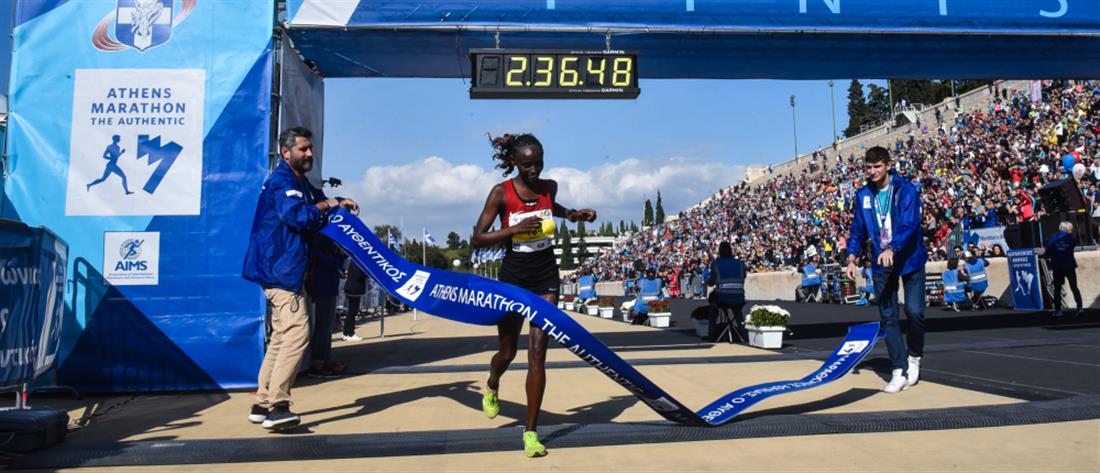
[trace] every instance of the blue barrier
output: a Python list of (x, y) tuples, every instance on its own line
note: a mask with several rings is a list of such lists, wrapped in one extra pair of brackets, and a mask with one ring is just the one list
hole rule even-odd
[(0, 219), (0, 386), (12, 386), (28, 383), (52, 368), (57, 358), (63, 314), (68, 248), (65, 242), (47, 229), (30, 227), (20, 222)]
[(455, 273), (410, 263), (394, 253), (371, 232), (362, 221), (341, 208), (330, 215), (330, 221), (322, 231), (344, 249), (359, 266), (389, 292), (409, 306), (446, 319), (478, 325), (494, 325), (509, 313), (519, 313), (577, 356), (628, 390), (666, 419), (683, 424), (717, 426), (729, 421), (752, 405), (776, 395), (804, 390), (832, 382), (850, 371), (871, 351), (880, 335), (879, 324), (874, 322), (852, 326), (843, 342), (818, 370), (801, 379), (760, 384), (736, 390), (716, 400), (697, 412), (693, 412), (644, 376), (561, 310), (535, 294), (504, 283), (465, 273)]

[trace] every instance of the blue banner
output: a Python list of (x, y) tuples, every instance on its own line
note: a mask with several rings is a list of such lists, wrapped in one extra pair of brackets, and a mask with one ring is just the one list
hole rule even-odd
[(977, 228), (972, 228), (964, 232), (964, 239), (965, 243), (973, 243), (980, 248), (991, 248), (995, 245), (1000, 245), (1002, 249), (1009, 248), (1004, 238), (1005, 226), (995, 226), (997, 227)]
[(10, 108), (2, 217), (49, 228), (70, 244), (72, 286), (67, 299), (57, 382), (90, 392), (155, 391), (253, 387), (263, 352), (264, 300), (258, 287), (239, 276), (250, 227), (250, 218), (267, 171), (269, 159), (274, 3), (209, 0), (41, 0), (15, 2)]
[(1095, 0), (1046, 0), (1024, 1), (970, 0), (638, 0), (550, 1), (538, 0), (417, 2), (374, 0), (369, 1), (289, 0), (287, 4), (288, 33), (304, 57), (310, 58), (325, 77), (470, 77), (469, 61), (455, 61), (456, 56), (464, 59), (470, 48), (494, 48), (593, 50), (606, 48), (638, 52), (638, 76), (644, 79), (834, 79), (838, 77), (888, 77), (896, 79), (1030, 79), (1097, 76), (1100, 72), (1100, 3)]
[(901, 31), (930, 33), (945, 32), (987, 33), (1045, 31), (1096, 31), (1100, 26), (1100, 3), (1090, 0), (1047, 0), (1006, 2), (993, 0), (759, 0), (749, 1), (707, 0), (654, 0), (557, 2), (541, 0), (477, 1), (455, 1), (433, 4), (418, 4), (401, 1), (367, 1), (289, 0), (287, 10), (291, 25), (358, 27), (380, 25), (444, 25), (450, 23), (479, 24), (573, 25), (582, 24), (596, 29), (604, 25), (643, 26), (652, 31), (674, 28), (713, 32), (733, 27), (756, 31), (772, 28), (795, 28), (804, 33), (826, 30), (837, 30), (855, 33)]
[(1018, 310), (1042, 310), (1043, 304), (1040, 273), (1036, 252), (1032, 249), (1014, 249), (1007, 252), (1009, 267), (1009, 276), (1014, 308)]
[(683, 424), (716, 426), (729, 421), (749, 407), (775, 395), (804, 390), (834, 381), (850, 371), (872, 350), (879, 335), (879, 324), (874, 322), (853, 326), (843, 342), (817, 371), (799, 380), (767, 383), (735, 390), (697, 412), (689, 409), (643, 375), (561, 310), (535, 294), (504, 283), (465, 273), (455, 273), (410, 263), (391, 251), (361, 220), (341, 208), (332, 214), (323, 232), (343, 248), (360, 267), (390, 293), (412, 307), (449, 320), (480, 325), (494, 325), (509, 313), (518, 313), (546, 332), (549, 337), (632, 393), (666, 419)]
[(0, 387), (28, 383), (51, 368), (56, 360), (62, 324), (68, 247), (49, 231), (6, 220), (0, 220)]

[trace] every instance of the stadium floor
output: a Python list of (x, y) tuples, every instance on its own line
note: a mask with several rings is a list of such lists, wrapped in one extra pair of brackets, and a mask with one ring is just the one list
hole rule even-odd
[[(1067, 315), (1056, 319), (1048, 312), (1016, 311), (1004, 308), (956, 312), (930, 306), (926, 311), (926, 353), (928, 368), (922, 372), (923, 379), (1027, 400), (1048, 399), (1077, 395), (1100, 395), (1100, 310), (1087, 310), (1083, 316)], [(852, 324), (880, 320), (877, 307), (828, 304), (781, 302), (792, 315), (781, 353), (797, 354), (823, 360)], [(701, 300), (672, 299), (672, 325), (666, 329), (693, 335), (695, 329), (689, 313), (706, 302)], [(876, 371), (888, 371), (887, 356), (884, 341), (868, 359)], [(745, 310), (755, 303), (772, 305), (776, 302), (750, 301)]]
[[(490, 421), (480, 413), (480, 390), (496, 340), (494, 328), (459, 324), (425, 314), (388, 317), (384, 339), (375, 321), (360, 327), (363, 342), (333, 342), (336, 357), (352, 365), (347, 376), (333, 380), (298, 379), (294, 410), (303, 415), (303, 425), (281, 434), (268, 433), (244, 419), (252, 398), (246, 393), (210, 393), (33, 398), (31, 403), (63, 408), (80, 424), (61, 445), (8, 461), (8, 468), (54, 470), (81, 467), (175, 471), (259, 468), (267, 470), (475, 471), (550, 470), (585, 471), (931, 470), (1096, 471), (1100, 468), (1100, 311), (1054, 319), (1047, 314), (997, 310), (956, 313), (930, 307), (925, 361), (920, 385), (896, 395), (879, 392), (888, 373), (882, 342), (857, 371), (829, 385), (768, 399), (729, 424), (716, 428), (683, 427), (668, 423), (624, 390), (556, 344), (548, 354), (548, 384), (539, 431), (551, 455), (533, 460), (523, 457), (520, 440), (524, 417), (524, 346), (502, 382), (502, 414)], [(576, 314), (572, 316), (660, 386), (688, 406), (699, 407), (736, 388), (769, 381), (800, 378), (816, 369), (853, 323), (878, 320), (876, 307), (782, 303), (792, 312), (791, 331), (780, 350), (761, 350), (738, 344), (701, 342), (695, 335), (688, 314), (704, 301), (673, 300), (674, 326), (658, 329)]]

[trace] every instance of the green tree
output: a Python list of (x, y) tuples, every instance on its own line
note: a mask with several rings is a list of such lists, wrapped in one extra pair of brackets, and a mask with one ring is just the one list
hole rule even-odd
[(653, 211), (653, 207), (650, 200), (646, 199), (644, 206), (643, 222), (642, 223), (643, 226), (649, 226), (653, 224), (654, 215)]
[[(931, 105), (937, 103), (948, 95), (943, 92), (942, 87), (943, 83), (929, 80), (891, 80), (890, 84), (893, 90), (893, 97), (895, 102), (899, 102), (904, 99), (910, 104), (919, 103), (927, 105)], [(948, 83), (948, 94), (950, 88)]]
[(561, 269), (568, 270), (573, 269), (575, 266), (571, 241), (569, 234), (571, 233), (567, 226), (563, 225), (564, 229), (564, 234), (561, 245), (562, 251), (561, 263), (560, 265)]
[(392, 235), (399, 243), (402, 239), (402, 233), (398, 227), (392, 225), (386, 224), (374, 226), (373, 231), (378, 238), (385, 240), (387, 237), (387, 235)]
[[(453, 271), (458, 271), (469, 272), (472, 268), (470, 261), (470, 257), (472, 250), (468, 245), (460, 248), (443, 250), (444, 259), (449, 262), (450, 262), (446, 269)], [(456, 259), (460, 261), (460, 265), (457, 269), (453, 265), (453, 261)]]
[(586, 233), (585, 224), (584, 220), (577, 223), (577, 232), (579, 235), (577, 258), (576, 260), (578, 264), (583, 263), (588, 256), (585, 239)]
[(655, 224), (661, 224), (665, 222), (665, 212), (663, 208), (661, 194), (658, 189), (657, 196), (656, 207)]
[(469, 244), (467, 242), (461, 239), (460, 235), (453, 231), (448, 233), (447, 240), (447, 249), (456, 249), (465, 247)]
[(849, 125), (844, 131), (845, 137), (851, 137), (859, 134), (862, 125), (869, 122), (869, 115), (862, 85), (858, 79), (853, 79), (850, 84), (848, 91), (848, 105)]
[(639, 228), (636, 222), (632, 221), (630, 225), (630, 230), (635, 233), (639, 232)]
[(624, 233), (626, 233), (627, 229), (624, 220), (621, 219), (619, 223), (619, 233), (617, 234), (621, 235)]
[(889, 97), (889, 93), (887, 89), (876, 84), (868, 84), (869, 93), (867, 99), (866, 110), (870, 117), (866, 123), (882, 120), (888, 120), (890, 110)]
[[(451, 261), (447, 259), (442, 248), (432, 245), (424, 247), (421, 242), (415, 239), (405, 241), (402, 245), (402, 250), (405, 258), (410, 261), (427, 266), (440, 269), (451, 269)], [(427, 261), (424, 260), (425, 255)]]

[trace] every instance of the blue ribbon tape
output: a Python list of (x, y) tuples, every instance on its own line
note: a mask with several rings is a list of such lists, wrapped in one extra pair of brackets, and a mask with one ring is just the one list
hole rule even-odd
[(666, 419), (682, 424), (716, 426), (727, 422), (751, 406), (776, 395), (804, 390), (834, 381), (850, 371), (870, 352), (879, 336), (879, 322), (873, 322), (851, 326), (843, 342), (818, 370), (799, 380), (766, 383), (735, 390), (695, 413), (652, 382), (557, 307), (531, 292), (503, 283), (474, 275), (434, 269), (408, 262), (393, 252), (356, 217), (344, 209), (331, 213), (329, 222), (322, 232), (346, 250), (353, 261), (390, 293), (409, 306), (446, 319), (478, 325), (495, 325), (509, 313), (519, 313), (577, 356), (628, 390)]

